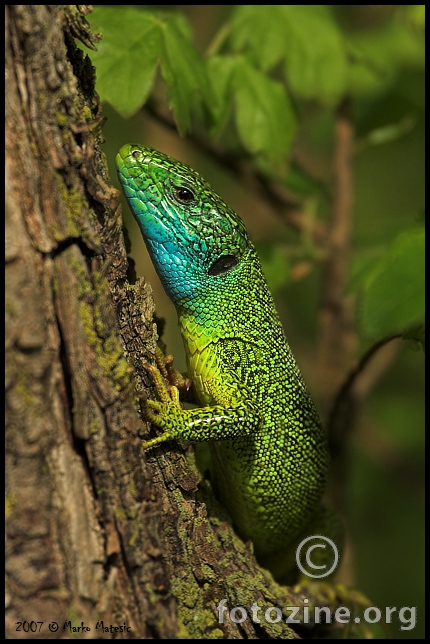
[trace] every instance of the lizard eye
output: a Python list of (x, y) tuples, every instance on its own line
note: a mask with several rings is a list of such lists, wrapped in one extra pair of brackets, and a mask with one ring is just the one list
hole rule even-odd
[(186, 204), (190, 203), (190, 202), (194, 201), (195, 198), (193, 193), (188, 189), (184, 187), (175, 187), (175, 196), (179, 202)]
[(235, 256), (231, 255), (222, 255), (211, 265), (208, 271), (208, 275), (214, 276), (222, 274), (227, 272), (236, 266), (238, 262), (238, 260)]

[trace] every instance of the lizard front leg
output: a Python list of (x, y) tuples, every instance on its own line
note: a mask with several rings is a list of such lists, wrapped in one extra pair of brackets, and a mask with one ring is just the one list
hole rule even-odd
[(231, 390), (235, 393), (235, 397), (226, 395), (227, 388), (216, 381), (208, 382), (207, 386), (211, 393), (212, 398), (220, 404), (188, 410), (182, 409), (179, 399), (179, 389), (175, 386), (167, 385), (158, 368), (148, 364), (145, 366), (152, 375), (160, 401), (150, 400), (144, 401), (142, 408), (145, 418), (164, 431), (162, 435), (144, 442), (142, 448), (147, 449), (161, 443), (175, 439), (199, 442), (218, 440), (226, 440), (251, 434), (257, 431), (261, 425), (261, 417), (256, 404), (246, 395), (245, 387), (240, 388), (235, 382)]

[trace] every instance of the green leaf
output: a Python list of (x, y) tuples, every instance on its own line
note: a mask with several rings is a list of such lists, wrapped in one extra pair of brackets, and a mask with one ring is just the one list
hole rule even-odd
[(232, 110), (232, 88), (236, 59), (232, 56), (219, 56), (215, 55), (210, 57), (206, 60), (206, 66), (207, 72), (217, 99), (210, 107), (210, 111), (213, 121), (211, 132), (212, 136), (216, 138), (224, 127), (229, 116)]
[(332, 104), (338, 101), (345, 92), (347, 84), (347, 59), (342, 35), (327, 7), (320, 5), (284, 5), (264, 6), (243, 5), (237, 7), (232, 19), (232, 43), (235, 51), (243, 51), (250, 54), (254, 63), (264, 70), (268, 70), (284, 60), (286, 81), (291, 90), (299, 96), (308, 99), (317, 99), (324, 103)]
[(234, 119), (239, 137), (244, 147), (250, 154), (259, 156), (271, 170), (281, 174), (286, 171), (286, 162), (289, 156), (296, 126), (296, 116), (283, 84), (272, 79), (254, 67), (242, 56), (214, 56), (207, 60), (207, 71), (218, 100), (210, 107), (213, 120), (212, 133), (214, 137), (219, 135), (234, 107)]
[(102, 100), (106, 100), (124, 117), (130, 116), (140, 109), (147, 99), (152, 87), (153, 80), (157, 65), (161, 65), (162, 75), (167, 84), (169, 104), (174, 110), (179, 130), (183, 134), (190, 126), (192, 109), (199, 109), (202, 100), (210, 104), (216, 100), (202, 62), (190, 41), (191, 30), (184, 17), (178, 14), (148, 12), (132, 7), (111, 7), (101, 6), (95, 8), (94, 14), (89, 17), (92, 29), (103, 33), (103, 38), (98, 46), (98, 51), (89, 53), (97, 69), (97, 89)]
[(129, 7), (123, 8), (102, 6), (95, 9), (94, 14), (87, 16), (93, 32), (101, 32), (103, 37), (97, 47), (97, 51), (89, 54), (97, 70), (97, 82), (96, 87), (101, 99), (108, 102), (124, 117), (131, 116), (144, 104), (150, 92), (156, 67), (159, 44), (158, 26), (154, 22), (152, 15)]
[(173, 22), (164, 22), (159, 25), (162, 45), (160, 52), (162, 75), (168, 86), (169, 103), (174, 110), (179, 131), (183, 134), (191, 128), (191, 110), (199, 107), (203, 98), (208, 106), (217, 101), (202, 61), (193, 46), (183, 36)]
[(287, 80), (297, 94), (308, 99), (315, 98), (326, 104), (336, 104), (345, 93), (347, 80), (347, 57), (341, 33), (333, 20), (327, 7), (319, 5), (287, 5), (283, 7), (289, 29), (286, 37), (288, 44), (287, 54), (285, 60), (285, 71)]
[(251, 55), (251, 60), (264, 71), (271, 70), (285, 55), (285, 41), (286, 35), (284, 22), (283, 9), (279, 6), (245, 5), (238, 5), (232, 15), (231, 24), (231, 38), (234, 52), (245, 52)]
[(392, 123), (382, 126), (371, 131), (366, 136), (366, 142), (370, 145), (380, 145), (395, 141), (408, 133), (413, 129), (415, 122), (413, 118), (409, 116), (405, 116), (398, 123)]
[(275, 168), (285, 160), (289, 154), (296, 127), (296, 119), (293, 109), (286, 92), (282, 84), (269, 78), (264, 74), (250, 65), (243, 57), (237, 58), (234, 74), (234, 90), (236, 110), (235, 116), (236, 126), (244, 146), (251, 154), (263, 154)]
[(366, 270), (362, 272), (360, 307), (359, 315), (364, 335), (374, 338), (382, 337), (394, 333), (402, 333), (414, 326), (420, 325), (424, 319), (424, 230), (421, 228), (401, 233), (392, 243), (383, 256), (368, 264)]
[(357, 31), (348, 35), (346, 43), (350, 58), (349, 84), (352, 95), (359, 96), (376, 96), (386, 91), (389, 86), (393, 83), (401, 70), (412, 66), (424, 66), (424, 38), (404, 24), (405, 18), (399, 10), (392, 19), (378, 28)]

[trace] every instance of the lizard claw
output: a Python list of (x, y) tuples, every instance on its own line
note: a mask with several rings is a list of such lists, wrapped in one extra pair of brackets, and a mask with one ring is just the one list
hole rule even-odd
[(156, 347), (155, 356), (156, 365), (165, 380), (171, 385), (177, 387), (184, 396), (188, 393), (192, 385), (192, 379), (182, 374), (175, 369), (173, 365), (174, 359), (172, 355), (165, 356), (160, 348)]
[[(145, 367), (151, 375), (153, 379), (155, 388), (160, 399), (159, 401), (148, 399), (141, 401), (141, 410), (146, 420), (159, 427), (163, 428), (164, 422), (166, 418), (173, 409), (183, 411), (179, 399), (179, 391), (176, 386), (167, 384), (160, 369), (156, 366), (146, 363)], [(172, 438), (171, 432), (167, 431), (157, 437), (143, 442), (142, 446), (144, 450), (166, 441)]]
[(179, 399), (179, 389), (174, 385), (168, 385), (163, 377), (163, 375), (157, 367), (146, 362), (144, 365), (146, 369), (151, 375), (153, 379), (155, 388), (160, 398), (161, 403), (165, 405), (173, 402), (176, 406), (180, 406)]

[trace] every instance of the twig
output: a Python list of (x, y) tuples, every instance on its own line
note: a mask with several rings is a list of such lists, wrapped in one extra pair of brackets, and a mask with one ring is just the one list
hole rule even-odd
[(344, 99), (337, 109), (335, 129), (335, 144), (333, 156), (333, 191), (332, 216), (328, 229), (327, 249), (328, 253), (323, 272), (322, 299), (319, 315), (319, 341), (318, 354), (319, 380), (322, 384), (322, 397), (326, 410), (329, 401), (338, 389), (353, 360), (356, 341), (353, 324), (353, 310), (351, 298), (346, 298), (344, 294), (347, 279), (350, 250), (350, 235), (352, 212), (352, 181), (351, 158), (353, 142), (353, 128), (350, 112), (350, 104), (348, 99)]
[(402, 334), (396, 334), (382, 339), (371, 346), (361, 358), (355, 367), (350, 371), (343, 384), (340, 388), (335, 399), (329, 415), (327, 426), (328, 432), (331, 440), (334, 440), (334, 437), (339, 434), (339, 427), (345, 423), (338, 421), (346, 415), (342, 410), (349, 406), (351, 399), (355, 397), (353, 391), (359, 376), (363, 374), (364, 370), (377, 351), (393, 340), (402, 338)]
[(386, 368), (393, 357), (393, 353), (389, 354), (381, 367), (368, 375), (368, 381), (362, 391), (358, 392), (358, 381), (364, 381), (364, 373), (372, 371), (366, 368), (375, 354), (393, 340), (402, 337), (401, 335), (393, 335), (377, 342), (365, 353), (354, 368), (349, 372), (337, 394), (330, 412), (327, 427), (330, 453), (332, 458), (332, 470), (334, 486), (332, 488), (332, 493), (338, 508), (342, 508), (346, 512), (346, 498), (344, 492), (350, 469), (349, 444), (348, 438), (354, 428), (354, 420), (359, 402), (374, 384), (377, 379)]

